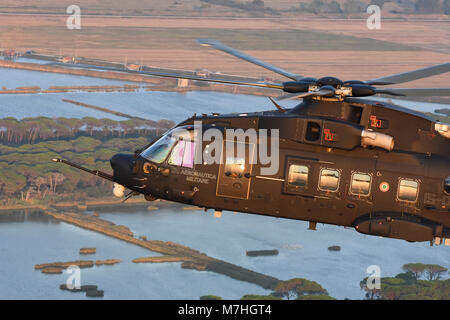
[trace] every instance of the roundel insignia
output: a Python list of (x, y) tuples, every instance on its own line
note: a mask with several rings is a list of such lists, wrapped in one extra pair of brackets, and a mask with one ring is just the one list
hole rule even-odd
[(379, 187), (380, 191), (384, 192), (388, 192), (390, 188), (390, 187), (389, 183), (385, 182), (381, 182)]

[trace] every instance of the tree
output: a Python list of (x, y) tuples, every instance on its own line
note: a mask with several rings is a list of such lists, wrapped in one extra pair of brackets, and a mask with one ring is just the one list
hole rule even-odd
[(280, 299), (282, 298), (271, 295), (258, 295), (248, 294), (250, 295), (245, 295), (239, 300), (282, 300)]
[(201, 295), (200, 300), (222, 300), (222, 297), (213, 295), (204, 295), (206, 296), (202, 296)]
[(427, 265), (426, 265), (425, 271), (427, 276), (427, 279), (431, 281), (432, 280), (438, 280), (441, 278), (442, 274), (448, 271), (448, 269), (439, 265), (431, 264)]
[(307, 280), (303, 278), (296, 278), (289, 280), (280, 282), (276, 287), (274, 291), (275, 291), (275, 295), (288, 300), (295, 299), (302, 296), (309, 295), (326, 295), (329, 293), (317, 283), (313, 281)]
[(367, 278), (361, 281), (361, 288), (369, 293), (373, 293), (372, 297), (366, 294), (366, 299), (370, 299), (395, 300), (446, 300), (450, 299), (450, 279), (444, 280), (439, 280), (439, 278), (447, 269), (438, 265), (428, 265), (415, 263), (413, 264), (407, 264), (403, 266), (403, 269), (419, 270), (420, 275), (422, 274), (421, 270), (423, 269), (428, 272), (433, 272), (428, 277), (429, 280), (416, 280), (419, 275), (411, 271), (399, 274), (394, 277), (386, 277), (381, 279), (381, 288), (377, 290), (369, 291), (365, 286)]
[(335, 300), (337, 299), (328, 295), (305, 295), (297, 298), (297, 300)]
[(443, 13), (447, 15), (450, 15), (450, 0), (444, 0), (443, 3)]
[(253, 0), (251, 3), (253, 6), (262, 8), (262, 6), (263, 8), (265, 4), (263, 0)]
[(426, 14), (439, 13), (443, 12), (441, 10), (442, 8), (440, 2), (440, 0), (416, 0), (415, 5), (415, 9), (417, 13)]
[(342, 13), (342, 10), (340, 4), (336, 1), (335, 0), (328, 3), (327, 2), (323, 10), (324, 13)]
[(47, 180), (45, 178), (41, 177), (37, 177), (33, 182), (37, 189), (36, 189), (38, 196), (41, 194), (41, 186), (45, 184), (46, 184)]
[(380, 6), (378, 7), (383, 8), (384, 4), (387, 2), (389, 2), (389, 0), (372, 0), (370, 3), (370, 4)]
[(416, 280), (419, 280), (422, 276), (426, 268), (426, 265), (421, 263), (409, 263), (411, 264), (407, 264), (403, 265), (402, 269), (406, 272), (412, 272), (414, 275)]
[(366, 10), (367, 5), (364, 3), (358, 0), (347, 0), (343, 5), (343, 11), (348, 14), (351, 13), (364, 13)]
[(320, 0), (313, 0), (310, 5), (309, 7), (312, 12), (316, 14), (321, 12), (322, 7), (324, 3)]
[(407, 272), (396, 275), (396, 278), (401, 279), (408, 283), (415, 283), (417, 281), (416, 276), (413, 272), (409, 271), (407, 271)]
[(375, 288), (368, 288), (367, 285), (368, 277), (366, 277), (360, 282), (360, 286), (361, 290), (365, 291), (365, 299), (368, 300), (377, 300), (381, 299), (380, 290)]

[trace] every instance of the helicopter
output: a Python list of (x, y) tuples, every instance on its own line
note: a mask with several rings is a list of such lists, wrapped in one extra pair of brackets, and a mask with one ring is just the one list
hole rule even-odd
[[(114, 174), (89, 169), (63, 159), (54, 160), (114, 182), (114, 195), (123, 198), (126, 189), (130, 190), (126, 198), (142, 193), (148, 201), (159, 199), (194, 205), (207, 210), (212, 209), (219, 217), (223, 210), (307, 221), (311, 230), (316, 230), (317, 223), (321, 223), (353, 228), (363, 234), (416, 242), (429, 241), (431, 245), (450, 244), (450, 125), (434, 120), (426, 115), (394, 104), (366, 98), (379, 94), (395, 96), (450, 96), (450, 88), (389, 88), (385, 87), (450, 72), (450, 62), (412, 71), (368, 80), (341, 80), (335, 77), (311, 78), (286, 71), (214, 40), (202, 39), (198, 42), (274, 72), (290, 79), (285, 82), (244, 81), (209, 75), (184, 74), (154, 71), (144, 68), (131, 70), (105, 66), (58, 64), (69, 67), (108, 70), (154, 76), (276, 89), (285, 92), (276, 100), (269, 98), (276, 108), (268, 111), (194, 115), (178, 124), (156, 140), (130, 154), (115, 154), (110, 161)], [(288, 109), (281, 106), (279, 102), (288, 99), (303, 99), (297, 106)], [(254, 161), (261, 154), (269, 155), (268, 149), (275, 168), (268, 168), (268, 162)], [(239, 131), (244, 138), (235, 135)]]

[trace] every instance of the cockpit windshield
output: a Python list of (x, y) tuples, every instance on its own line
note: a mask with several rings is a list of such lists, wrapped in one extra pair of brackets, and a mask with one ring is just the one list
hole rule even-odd
[[(184, 152), (185, 148), (185, 144), (191, 146), (190, 140), (193, 139), (193, 130), (188, 130), (184, 127), (180, 127), (174, 129), (167, 133), (162, 137), (141, 153), (141, 156), (150, 161), (157, 163), (161, 163), (165, 160), (176, 143), (178, 141), (186, 140), (186, 143), (180, 143), (176, 146), (172, 155), (169, 162), (172, 162), (175, 154), (179, 156), (180, 151), (181, 153), (181, 158), (186, 157), (186, 153)], [(181, 162), (187, 163), (189, 161), (185, 160)], [(192, 149), (190, 147), (186, 149)], [(193, 152), (191, 151), (191, 152), (193, 156)]]
[(141, 156), (153, 162), (158, 163), (162, 163), (166, 158), (168, 154), (177, 140), (170, 135), (165, 135), (140, 154)]

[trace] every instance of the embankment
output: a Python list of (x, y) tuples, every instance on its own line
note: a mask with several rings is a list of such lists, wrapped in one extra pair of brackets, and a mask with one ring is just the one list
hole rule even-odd
[(47, 210), (46, 213), (57, 220), (72, 224), (82, 228), (100, 233), (147, 249), (154, 252), (160, 253), (164, 257), (143, 258), (132, 260), (135, 262), (160, 262), (172, 260), (182, 263), (182, 267), (202, 271), (210, 271), (228, 276), (235, 279), (256, 284), (266, 289), (272, 289), (280, 282), (276, 278), (252, 271), (230, 263), (210, 257), (203, 253), (183, 245), (169, 241), (150, 240), (146, 240), (135, 238), (133, 233), (125, 226), (118, 226), (111, 222), (89, 215), (77, 213), (63, 213)]

